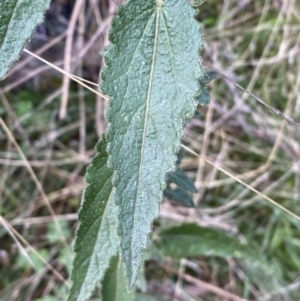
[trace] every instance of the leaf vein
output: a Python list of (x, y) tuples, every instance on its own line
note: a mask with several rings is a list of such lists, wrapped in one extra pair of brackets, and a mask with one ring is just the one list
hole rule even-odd
[(178, 84), (177, 77), (175, 70), (174, 61), (174, 56), (172, 51), (171, 44), (169, 36), (168, 28), (166, 22), (164, 14), (162, 12), (162, 17), (164, 24), (166, 32), (166, 34), (168, 42), (169, 50), (171, 58), (172, 64), (172, 68), (176, 85), (178, 95), (179, 93), (180, 95), (180, 89)]
[[(155, 10), (152, 15), (150, 17), (143, 31), (143, 34), (140, 39), (134, 52), (132, 56), (132, 58), (127, 71), (125, 73), (127, 76), (132, 66), (133, 61), (136, 53), (139, 48), (141, 41), (143, 41), (144, 36), (150, 23), (150, 22), (155, 15)], [(127, 86), (128, 88), (128, 85)]]
[[(157, 45), (158, 41), (159, 18), (159, 13), (160, 12), (156, 11), (156, 19), (155, 34), (153, 50), (152, 62), (148, 88), (146, 104), (145, 118), (143, 132), (142, 145), (141, 152), (141, 156), (139, 168), (139, 174), (137, 186), (137, 196), (139, 196), (139, 194), (141, 187), (141, 182), (140, 184), (144, 157), (144, 153), (145, 141), (147, 124), (149, 116), (150, 104), (151, 90), (153, 82), (153, 77), (156, 58)], [(135, 231), (136, 215), (134, 211), (133, 219), (133, 231)], [(130, 254), (131, 254), (133, 246), (133, 244), (132, 246), (133, 241), (131, 238), (131, 243)], [(137, 205), (136, 207), (136, 203), (135, 206), (134, 210), (135, 212)]]

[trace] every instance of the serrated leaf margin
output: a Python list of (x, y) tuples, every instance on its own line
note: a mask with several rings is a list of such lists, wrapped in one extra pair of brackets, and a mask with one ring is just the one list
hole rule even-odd
[[(108, 70), (112, 68), (113, 59), (110, 55), (112, 51), (116, 46), (116, 42), (110, 30), (109, 36), (109, 40), (111, 43), (105, 50), (104, 60), (106, 65), (106, 67), (102, 69), (101, 74), (102, 83), (100, 83), (100, 87), (104, 93), (111, 97), (111, 98), (108, 104), (108, 108), (106, 116), (108, 123), (106, 134), (108, 141), (108, 145), (107, 149), (109, 156), (108, 164), (110, 168), (114, 170), (114, 174), (112, 182), (115, 187), (117, 186), (118, 171), (113, 167), (110, 148), (111, 142), (114, 138), (114, 130), (109, 116), (113, 97), (109, 92), (107, 92), (103, 84), (105, 81)], [(173, 162), (172, 167), (165, 171), (164, 180), (160, 183), (161, 191), (161, 197), (157, 200), (157, 204), (154, 217), (151, 218), (151, 223), (159, 214), (159, 203), (162, 199), (163, 191), (166, 185), (167, 174), (175, 170), (176, 168), (176, 154), (180, 148), (180, 139), (184, 134), (184, 126), (185, 120), (191, 118), (195, 111), (186, 112), (182, 111), (181, 116), (178, 116), (182, 123), (181, 128), (177, 133), (178, 140), (176, 144), (173, 142), (173, 154), (170, 160)], [(126, 267), (127, 263), (123, 256), (124, 269), (128, 279), (128, 287), (131, 288), (136, 280), (137, 276), (137, 272), (130, 273)], [(125, 8), (137, 0), (129, 0), (126, 4), (120, 5), (117, 14), (114, 18), (112, 23), (113, 25), (119, 22), (118, 18), (121, 11), (124, 13)], [(168, 0), (164, 1), (158, 0), (154, 0), (155, 4), (154, 11), (158, 11), (162, 5), (170, 1)], [(203, 76), (203, 70), (201, 65), (202, 61), (199, 54), (198, 60), (199, 66), (199, 77), (194, 81), (200, 80)], [(194, 96), (194, 108), (196, 108), (197, 100), (196, 102), (196, 97), (201, 93), (200, 86), (198, 86), (198, 90), (195, 91)], [(149, 236), (152, 227), (151, 225), (147, 235), (146, 244), (141, 247), (141, 251), (146, 248), (149, 242)], [(199, 35), (203, 37), (200, 22), (198, 27)], [(122, 226), (119, 221), (118, 228), (118, 234), (120, 235), (119, 231)], [(142, 260), (142, 254), (138, 265), (140, 267)], [(198, 49), (199, 53), (203, 46), (203, 44)], [(157, 39), (157, 31), (154, 38)], [(154, 42), (154, 47), (156, 47), (156, 42)], [(179, 1), (187, 1), (185, 0), (176, 0)], [(194, 10), (196, 14), (196, 9), (194, 9)], [(122, 255), (122, 249), (120, 251)], [(200, 42), (203, 43), (203, 40)]]
[[(97, 153), (88, 167), (86, 172), (85, 179), (88, 184), (83, 194), (81, 207), (78, 214), (80, 223), (76, 233), (76, 240), (74, 250), (76, 254), (73, 264), (71, 276), (72, 284), (67, 301), (83, 301), (90, 297), (95, 287), (97, 282), (102, 280), (106, 271), (109, 267), (109, 260), (118, 253), (118, 241), (116, 231), (116, 207), (113, 200), (114, 196), (114, 189), (111, 182), (112, 171), (108, 169), (107, 164), (106, 141), (104, 135), (96, 145)], [(85, 234), (86, 222), (86, 218), (98, 220), (100, 217), (99, 228), (93, 245), (86, 246), (90, 248), (96, 249), (100, 239), (101, 229), (105, 226), (110, 227), (104, 229), (109, 237), (109, 241), (104, 242), (102, 238), (102, 243), (106, 243), (106, 256), (96, 257), (102, 254), (92, 254), (88, 259), (89, 261), (87, 270), (85, 271), (84, 280), (80, 280), (79, 270), (76, 262), (80, 262), (80, 266), (87, 261), (81, 262), (85, 250), (81, 248), (83, 243), (82, 236), (89, 234), (90, 230), (95, 224), (88, 228), (88, 232)], [(102, 193), (103, 197), (99, 200), (99, 211), (91, 212), (96, 216), (91, 216), (90, 208), (94, 203), (99, 193)], [(110, 177), (99, 182), (99, 179), (95, 178), (95, 173), (102, 172)], [(103, 199), (104, 189), (109, 189), (106, 193), (108, 195), (107, 199)], [(94, 257), (94, 266), (90, 271), (90, 265)], [(87, 277), (92, 279), (92, 281), (86, 282)], [(88, 198), (94, 195), (92, 202)], [(95, 185), (98, 193), (94, 194)], [(103, 165), (99, 167), (99, 162)], [(95, 258), (97, 259), (95, 265)], [(78, 282), (80, 285), (78, 289)]]

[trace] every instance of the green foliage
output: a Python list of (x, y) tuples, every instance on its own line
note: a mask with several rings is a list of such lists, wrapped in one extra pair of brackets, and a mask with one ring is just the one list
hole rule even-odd
[[(111, 182), (112, 171), (107, 166), (107, 160), (108, 156), (106, 150), (107, 143), (103, 136), (97, 147), (97, 154), (88, 169), (86, 175), (86, 180), (89, 185), (86, 189), (83, 196), (83, 203), (79, 215), (80, 226), (77, 233), (75, 249), (76, 255), (74, 262), (72, 276), (73, 284), (69, 298), (69, 300), (85, 300), (91, 293), (95, 286), (97, 281), (101, 281), (107, 268), (110, 258), (115, 255), (117, 251), (116, 220), (116, 209), (113, 200), (113, 190)], [(186, 190), (195, 191), (194, 183), (186, 176), (182, 170), (178, 169), (176, 171), (168, 175), (169, 180)], [(56, 235), (54, 224), (49, 224), (47, 236), (49, 241), (54, 242), (59, 241), (60, 237)], [(145, 281), (141, 272), (136, 285), (141, 289), (145, 286)], [(151, 258), (157, 258), (157, 251), (153, 245), (149, 250)], [(60, 256), (61, 261), (68, 266), (66, 259), (63, 252)], [(63, 232), (66, 226), (63, 222), (62, 226)]]
[(117, 243), (116, 226), (116, 210), (113, 201), (113, 188), (111, 182), (112, 171), (108, 168), (107, 162), (106, 142), (104, 138), (97, 144), (97, 154), (88, 169), (86, 175), (86, 180), (88, 184), (83, 196), (83, 202), (79, 214), (80, 225), (77, 232), (75, 248), (76, 255), (73, 266), (72, 277), (73, 283), (68, 300), (83, 301), (89, 297), (97, 282), (102, 280), (105, 272), (109, 265), (110, 259), (117, 254), (118, 247)]
[[(201, 255), (201, 263), (208, 264), (216, 284), (223, 285), (232, 271), (237, 272), (235, 291), (246, 299), (266, 297), (273, 301), (299, 300), (298, 291), (292, 292), (293, 286), (287, 285), (299, 277), (300, 261), (299, 223), (261, 203), (258, 197), (243, 190), (240, 184), (228, 183), (222, 174), (214, 173), (215, 183), (204, 182), (203, 187), (209, 187), (203, 196), (200, 211), (209, 201), (208, 217), (234, 218), (234, 225), (240, 229), (251, 247), (240, 244), (238, 240), (223, 233), (194, 225), (186, 225), (160, 230), (169, 221), (163, 218), (154, 223), (158, 239), (150, 244), (144, 255), (146, 266), (141, 265), (135, 288), (144, 294), (126, 294), (126, 283), (117, 254), (116, 216), (118, 209), (121, 220), (119, 233), (123, 236), (123, 258), (131, 260), (131, 283), (141, 262), (141, 250), (147, 245), (147, 238), (163, 192), (165, 196), (187, 207), (193, 207), (192, 193), (196, 192), (195, 186), (179, 167), (174, 171), (175, 154), (178, 149), (182, 125), (187, 116), (191, 116), (194, 104), (204, 105), (211, 101), (207, 85), (218, 74), (210, 70), (201, 77), (202, 71), (195, 61), (197, 47), (195, 37), (200, 36), (192, 17), (195, 11), (188, 8), (187, 1), (197, 8), (204, 0), (162, 0), (150, 1), (132, 0), (119, 10), (119, 15), (114, 19), (110, 37), (113, 45), (104, 51), (108, 68), (103, 74), (103, 92), (108, 91), (112, 97), (108, 117), (110, 123), (108, 132), (110, 157), (110, 166), (115, 169), (114, 184), (117, 188), (116, 202), (120, 205), (119, 210), (114, 204), (111, 181), (112, 173), (107, 166), (106, 142), (102, 140), (97, 148), (99, 152), (88, 171), (89, 186), (84, 195), (76, 244), (76, 258), (72, 275), (73, 283), (70, 300), (85, 300), (101, 281), (103, 298), (94, 293), (94, 301), (127, 300), (143, 301), (162, 300), (159, 296), (151, 297), (146, 294), (146, 270), (149, 283), (156, 280), (164, 265), (163, 254), (176, 258)], [(41, 207), (33, 184), (24, 167), (10, 164), (21, 160), (15, 149), (1, 133), (1, 161), (2, 177), (0, 210), (4, 218), (10, 223), (36, 248), (37, 254), (28, 249), (23, 253), (10, 245), (15, 242), (3, 238), (7, 231), (1, 228), (0, 269), (4, 276), (0, 280), (0, 293), (3, 299), (56, 301), (65, 300), (68, 288), (51, 280), (51, 295), (38, 300), (53, 273), (46, 273), (45, 264), (40, 261), (40, 255), (65, 277), (69, 273), (73, 256), (62, 242), (65, 237), (70, 242), (71, 222), (61, 222), (63, 237), (57, 233), (55, 223), (43, 223), (28, 228), (33, 213), (45, 215), (45, 209)], [(65, 152), (61, 146), (73, 148), (79, 141), (77, 132), (78, 102), (70, 102), (68, 120), (55, 121), (56, 102), (39, 102), (45, 90), (24, 92), (21, 88), (8, 95), (10, 108), (0, 106), (0, 117), (6, 122), (41, 181), (55, 211), (59, 209), (53, 201), (51, 191), (60, 191), (64, 180), (53, 175), (57, 161), (63, 161)], [(233, 7), (246, 12), (248, 4), (238, 8), (238, 0), (225, 7), (217, 0), (207, 2), (209, 10), (199, 11), (196, 18), (211, 26), (223, 24), (206, 30), (206, 36), (215, 40), (211, 52), (223, 50), (216, 56), (219, 62), (228, 65), (239, 56), (245, 59), (245, 52), (250, 58), (246, 64), (234, 63), (231, 74), (244, 86), (249, 84), (256, 59), (276, 57), (279, 43), (285, 42), (284, 35), (278, 31), (269, 51), (265, 46), (272, 30), (288, 25), (294, 34), (298, 28), (290, 25), (298, 21), (295, 16), (283, 19), (275, 5), (270, 14), (251, 18), (247, 25), (243, 25), (245, 18), (225, 12)], [(280, 123), (277, 119), (266, 118), (259, 120), (260, 112), (248, 101), (236, 120), (227, 126), (221, 140), (218, 132), (211, 132), (208, 148), (215, 158), (226, 138), (238, 138), (238, 144), (230, 140), (223, 164), (228, 166), (233, 174), (243, 175), (247, 168), (255, 170), (257, 163), (265, 162), (273, 144), (267, 138), (269, 149), (259, 141), (268, 137), (277, 137)], [(0, 2), (0, 73), (3, 78), (9, 66), (19, 56), (22, 46), (28, 39), (49, 1), (9, 0)], [(298, 182), (296, 169), (285, 183), (280, 178), (297, 160), (288, 163), (289, 149), (296, 148), (298, 140), (296, 131), (293, 138), (284, 137), (284, 145), (279, 147), (266, 174), (267, 181), (259, 182), (258, 189), (297, 213)], [(286, 111), (286, 94), (297, 95), (291, 71), (297, 64), (281, 64), (285, 57), (259, 71), (261, 79), (253, 87), (253, 92), (264, 97), (269, 104)], [(45, 158), (48, 140), (41, 146), (38, 137), (48, 133), (50, 126), (56, 134), (68, 126), (73, 127), (72, 134), (68, 130), (61, 135), (57, 144), (55, 140), (45, 167), (40, 170), (34, 166)], [(225, 108), (232, 107), (231, 99), (233, 94), (224, 82), (219, 85), (215, 93), (220, 97), (226, 96), (225, 105), (214, 111), (213, 121), (221, 118)], [(92, 122), (88, 122), (86, 146), (90, 150), (96, 139)], [(224, 265), (224, 260), (210, 256), (251, 258), (256, 260), (239, 260), (238, 265)], [(85, 98), (87, 120), (94, 120), (93, 100)], [(67, 211), (78, 207), (78, 197), (73, 196), (67, 200)], [(203, 122), (200, 127), (192, 123), (187, 131), (192, 135), (203, 132)], [(73, 172), (73, 165), (59, 166), (62, 173), (55, 171), (58, 176)], [(249, 4), (249, 13), (260, 9), (263, 0)], [(200, 149), (202, 140), (200, 135), (189, 144), (195, 149)], [(264, 256), (263, 265), (252, 252), (257, 247)], [(197, 257), (185, 272), (190, 273), (199, 262)], [(197, 158), (193, 160), (190, 171), (195, 176)], [(191, 96), (197, 88), (201, 90), (194, 103)], [(29, 214), (30, 218), (21, 227), (20, 220)], [(47, 80), (47, 89), (58, 88)], [(28, 210), (23, 212), (24, 204), (29, 198)], [(255, 176), (245, 179), (254, 185)], [(204, 179), (210, 170), (207, 165), (203, 174)], [(70, 98), (78, 96), (77, 92), (71, 91)], [(249, 200), (242, 202), (241, 192)], [(166, 280), (172, 285), (176, 277)], [(49, 253), (50, 244), (57, 245)], [(106, 18), (101, 6), (101, 17)], [(223, 205), (233, 199), (228, 207)], [(246, 123), (248, 132), (243, 132)], [(202, 296), (211, 300), (217, 298)], [(124, 240), (129, 231), (128, 241)]]
[(210, 101), (211, 99), (210, 94), (208, 90), (207, 85), (209, 83), (218, 76), (218, 73), (212, 70), (205, 72), (203, 78), (199, 80), (201, 90), (201, 94), (197, 97), (198, 103), (200, 105), (207, 105)]
[(106, 273), (102, 283), (102, 297), (103, 301), (134, 301), (134, 292), (127, 292), (126, 285), (126, 279), (123, 272), (122, 268), (122, 264), (118, 257), (118, 256), (112, 258), (109, 268)]
[(148, 295), (144, 294), (136, 294), (136, 296), (134, 300), (135, 301), (161, 301), (159, 300), (158, 299)]
[(170, 199), (178, 203), (179, 204), (188, 208), (193, 208), (194, 206), (193, 200), (190, 194), (186, 191), (179, 188), (171, 189), (167, 188), (164, 192), (164, 195)]
[(72, 266), (74, 258), (74, 256), (72, 253), (70, 257), (70, 250), (68, 248), (64, 247), (59, 252), (58, 258), (58, 262), (66, 268), (69, 274), (71, 274)]
[(208, 70), (210, 71), (205, 72), (203, 78), (200, 80), (206, 84), (210, 83), (212, 80), (216, 79), (219, 75), (216, 71), (212, 70)]
[(22, 50), (26, 43), (30, 40), (37, 25), (39, 25), (43, 20), (44, 13), (49, 6), (50, 0), (34, 0), (34, 4), (32, 0), (11, 0), (7, 1), (0, 1), (0, 79), (3, 79), (11, 66), (19, 57)]
[(243, 245), (236, 239), (218, 231), (211, 229), (201, 227), (195, 224), (183, 224), (183, 225), (160, 230), (156, 243), (157, 247), (161, 250), (164, 255), (175, 258), (179, 258), (191, 256), (197, 256), (202, 255), (209, 256), (230, 257), (254, 259), (258, 259), (250, 248)]
[(199, 63), (199, 50), (202, 46), (202, 36), (197, 23), (194, 18), (195, 11), (186, 0), (136, 0), (132, 0), (119, 7), (118, 13), (112, 23), (109, 38), (112, 44), (105, 52), (105, 61), (107, 66), (102, 72), (101, 90), (111, 97), (107, 113), (108, 125), (107, 134), (109, 161), (109, 167), (114, 169), (113, 184), (116, 188), (115, 201), (118, 207), (118, 234), (120, 238), (121, 257), (125, 267), (125, 272), (129, 280), (129, 287), (133, 287), (142, 261), (142, 252), (147, 246), (153, 220), (158, 216), (159, 206), (166, 183), (166, 173), (175, 170), (175, 153), (179, 151), (180, 139), (183, 134), (183, 125), (185, 120), (193, 115), (196, 103), (195, 98), (199, 89), (196, 79), (200, 79), (204, 74)]
[(32, 102), (28, 100), (25, 100), (18, 102), (16, 110), (16, 113), (18, 117), (22, 116), (22, 115), (27, 113), (31, 111), (32, 109)]
[(142, 292), (146, 292), (147, 290), (147, 283), (145, 275), (145, 267), (146, 266), (142, 265), (140, 270), (139, 273), (136, 283), (136, 285), (135, 285), (138, 290)]
[(197, 192), (197, 190), (193, 182), (179, 167), (181, 161), (185, 154), (185, 150), (181, 149), (177, 156), (177, 166), (176, 170), (168, 175), (167, 180), (167, 185), (164, 191), (164, 195), (170, 199), (186, 207), (192, 208), (194, 205), (193, 200), (191, 194)]
[(60, 234), (57, 230), (57, 225), (53, 222), (49, 223), (48, 228), (48, 230), (46, 236), (48, 242), (53, 243), (57, 243), (61, 241), (62, 239), (62, 235), (61, 235), (62, 233), (64, 238), (65, 237), (66, 239), (70, 238), (71, 235), (70, 230), (66, 221), (61, 221), (60, 223), (59, 221), (61, 232)]
[(40, 249), (36, 253), (32, 251), (28, 252), (27, 257), (28, 255), (27, 259), (24, 255), (25, 254), (19, 254), (16, 262), (16, 266), (23, 269), (27, 269), (31, 266), (36, 272), (40, 272), (44, 267), (44, 265), (41, 261), (40, 257), (44, 258), (46, 261), (49, 254), (49, 253), (47, 249)]
[[(197, 192), (197, 189), (196, 189), (194, 184), (187, 176), (178, 166), (175, 171), (168, 175), (167, 183), (167, 187), (164, 191), (164, 195), (167, 197), (184, 206), (192, 208), (194, 205), (193, 200), (189, 192), (193, 193)], [(172, 184), (176, 184), (176, 188), (172, 189)]]
[(168, 182), (176, 184), (178, 186), (183, 189), (187, 191), (193, 192), (197, 192), (197, 189), (196, 189), (194, 184), (180, 168), (177, 168), (175, 171), (168, 176)]

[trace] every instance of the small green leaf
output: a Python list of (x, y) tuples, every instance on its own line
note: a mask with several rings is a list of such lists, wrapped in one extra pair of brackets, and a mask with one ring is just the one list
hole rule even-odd
[(194, 193), (198, 191), (197, 190), (195, 186), (193, 181), (179, 168), (177, 168), (176, 171), (168, 175), (168, 181), (169, 183), (173, 183), (175, 184), (182, 189), (187, 191), (194, 192)]
[(21, 52), (25, 45), (31, 38), (35, 29), (43, 20), (44, 14), (49, 6), (50, 0), (1, 0), (0, 3), (0, 79), (3, 79), (11, 66), (19, 57)]
[(202, 77), (199, 81), (200, 83), (201, 93), (197, 98), (199, 106), (200, 105), (207, 105), (210, 101), (211, 99), (210, 94), (206, 85), (212, 81), (213, 80), (217, 78), (219, 74), (215, 71), (214, 70), (210, 70), (206, 72), (205, 71), (203, 78)]
[(119, 6), (117, 15), (113, 20), (109, 38), (112, 44), (105, 52), (105, 62), (107, 66), (102, 72), (101, 88), (104, 93), (111, 96), (107, 113), (108, 126), (107, 133), (109, 160), (109, 167), (114, 170), (113, 184), (116, 188), (115, 201), (118, 207), (118, 233), (120, 237), (121, 255), (130, 288), (135, 283), (139, 269), (142, 263), (142, 251), (146, 248), (153, 221), (159, 215), (159, 203), (162, 199), (163, 191), (166, 185), (166, 174), (175, 170), (176, 154), (180, 147), (180, 140), (184, 133), (183, 128), (185, 120), (193, 116), (196, 104), (195, 98), (200, 91), (198, 81), (204, 74), (199, 62), (199, 50), (202, 46), (203, 41), (199, 23), (194, 19), (195, 11), (187, 0), (129, 0), (126, 4)]
[[(197, 191), (193, 183), (178, 166), (175, 171), (169, 174), (167, 180), (167, 185), (164, 191), (164, 196), (178, 203), (183, 206), (190, 208), (194, 208), (194, 203), (192, 198), (190, 192), (197, 192)], [(177, 165), (179, 165), (184, 154), (181, 150), (177, 157)], [(172, 183), (176, 185), (176, 188), (172, 187)]]
[(41, 249), (36, 251), (38, 252), (36, 253), (32, 251), (29, 252), (28, 255), (30, 259), (30, 262), (21, 254), (18, 255), (17, 260), (16, 266), (19, 268), (27, 269), (31, 267), (33, 267), (36, 272), (39, 272), (43, 270), (45, 266), (43, 262), (41, 261), (40, 257), (41, 257), (46, 260), (49, 256), (49, 251), (46, 249)]
[(64, 247), (59, 252), (58, 258), (58, 262), (66, 268), (69, 274), (71, 273), (72, 269), (73, 262), (74, 258), (74, 252), (73, 254), (72, 252), (70, 256), (70, 250), (68, 248)]
[(127, 292), (126, 285), (126, 279), (124, 275), (121, 262), (118, 256), (114, 256), (111, 260), (109, 268), (106, 272), (105, 276), (102, 282), (102, 301), (134, 301), (134, 292)]
[[(164, 195), (170, 199), (186, 207), (192, 208), (194, 205), (193, 200), (189, 192), (197, 192), (197, 190), (194, 184), (182, 170), (178, 167), (177, 168), (174, 172), (173, 172), (168, 175), (167, 183), (167, 187), (164, 191)], [(172, 184), (176, 184), (177, 187), (172, 189)]]
[(157, 246), (165, 256), (169, 256), (174, 258), (178, 258), (203, 255), (208, 256), (247, 258), (250, 259), (258, 259), (250, 248), (243, 245), (236, 239), (214, 229), (204, 228), (194, 224), (183, 224), (183, 225), (175, 227), (164, 229), (159, 232), (156, 244)]
[(210, 103), (211, 97), (206, 85), (201, 79), (200, 81), (201, 93), (197, 98), (198, 104), (202, 106), (206, 105)]
[[(61, 232), (58, 232), (56, 223), (52, 222), (48, 224), (48, 227), (47, 231), (46, 238), (49, 243), (56, 243), (61, 242), (63, 238), (67, 239), (70, 238), (71, 235), (70, 230), (66, 221), (60, 221), (59, 224), (60, 224)], [(64, 235), (62, 238), (62, 234)]]
[(111, 183), (112, 171), (108, 168), (107, 163), (106, 142), (104, 138), (97, 145), (98, 154), (94, 158), (87, 171), (86, 178), (88, 185), (83, 196), (82, 208), (80, 209), (79, 216), (80, 225), (77, 232), (75, 248), (76, 256), (73, 264), (72, 279), (73, 282), (68, 301), (84, 301), (89, 297), (94, 289), (97, 282), (103, 279), (106, 269), (108, 268), (110, 259), (117, 254), (118, 248), (118, 238), (116, 232), (116, 208), (113, 201), (113, 187)]
[(219, 76), (219, 73), (213, 70), (208, 70), (210, 71), (206, 71), (204, 74), (204, 76), (202, 80), (205, 84), (211, 83), (210, 82), (215, 79)]
[(193, 200), (189, 193), (186, 191), (179, 188), (171, 189), (168, 185), (164, 192), (164, 194), (168, 199), (172, 200), (177, 203), (185, 207), (189, 208), (193, 208), (194, 206)]

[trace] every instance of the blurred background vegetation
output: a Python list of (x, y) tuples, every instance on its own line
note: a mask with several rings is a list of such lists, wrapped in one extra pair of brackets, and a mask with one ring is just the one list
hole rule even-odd
[[(220, 71), (220, 76), (210, 84), (211, 102), (208, 106), (200, 107), (192, 120), (187, 123), (183, 144), (200, 155), (202, 159), (187, 152), (179, 165), (194, 182), (198, 191), (193, 196), (196, 207), (191, 209), (179, 206), (166, 198), (161, 207), (161, 217), (155, 222), (154, 231), (189, 222), (221, 231), (235, 238), (257, 256), (257, 262), (252, 258), (236, 259), (234, 254), (225, 257), (195, 256), (178, 259), (149, 255), (136, 290), (141, 293), (136, 300), (208, 301), (255, 300), (287, 301), (300, 299), (300, 222), (264, 200), (263, 194), (300, 216), (300, 130), (286, 122), (239, 88), (238, 84), (262, 99), (272, 108), (280, 110), (295, 120), (300, 120), (300, 2), (295, 0), (210, 0), (202, 5), (197, 17), (202, 22), (206, 43), (203, 52), (204, 67), (212, 66)], [(0, 116), (3, 120), (0, 133), (0, 301), (64, 301), (68, 291), (68, 280), (73, 256), (72, 245), (77, 224), (77, 212), (84, 187), (84, 175), (86, 167), (95, 153), (94, 147), (106, 126), (104, 115), (106, 101), (94, 93), (73, 82), (53, 68), (23, 52), (19, 62), (13, 67), (5, 81), (0, 82)], [(38, 29), (27, 48), (49, 62), (93, 83), (99, 83), (99, 70), (104, 66), (99, 52), (107, 42), (107, 32), (111, 19), (122, 0), (53, 0), (44, 22)], [(240, 179), (262, 194), (254, 193), (235, 179)], [(57, 221), (62, 229), (63, 237), (56, 229)], [(226, 248), (221, 239), (217, 247)], [(226, 175), (220, 168), (228, 170)]]

